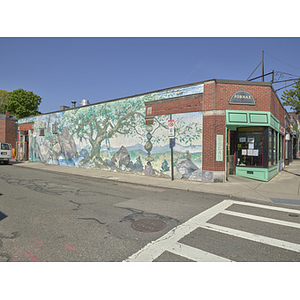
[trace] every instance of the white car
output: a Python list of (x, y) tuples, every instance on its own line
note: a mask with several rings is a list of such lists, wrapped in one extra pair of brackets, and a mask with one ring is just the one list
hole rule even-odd
[(12, 159), (12, 151), (10, 145), (11, 144), (5, 143), (0, 142), (0, 162), (3, 161), (5, 165), (6, 164), (9, 164), (9, 159)]

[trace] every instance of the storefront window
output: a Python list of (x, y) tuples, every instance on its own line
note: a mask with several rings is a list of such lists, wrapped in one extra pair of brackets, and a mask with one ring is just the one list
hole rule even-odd
[(247, 127), (239, 130), (238, 134), (237, 147), (237, 166), (259, 167), (263, 167), (263, 131), (262, 127), (259, 132), (247, 131)]
[(277, 132), (271, 128), (269, 128), (268, 139), (269, 143), (268, 144), (268, 149), (269, 157), (268, 164), (269, 168), (271, 166), (277, 165), (277, 153), (278, 149), (277, 140)]
[(273, 143), (273, 133), (272, 128), (269, 128), (268, 139), (268, 165), (269, 167), (273, 165), (272, 159)]
[(273, 142), (273, 164), (276, 165), (277, 165), (277, 147), (278, 149), (277, 144), (277, 132), (273, 130), (273, 139), (274, 137)]
[(283, 137), (280, 133), (279, 138), (279, 145), (278, 149), (279, 153), (279, 160), (282, 160), (283, 156), (282, 158), (282, 141)]

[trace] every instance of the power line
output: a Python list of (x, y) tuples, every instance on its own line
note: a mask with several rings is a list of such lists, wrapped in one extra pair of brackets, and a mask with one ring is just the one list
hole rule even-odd
[(300, 69), (299, 67), (296, 67), (287, 63), (284, 62), (279, 59), (276, 58), (268, 53), (266, 53), (266, 54), (276, 60), (281, 62), (282, 63), (287, 65), (296, 69)]
[(279, 71), (276, 72), (278, 73), (287, 74), (288, 75), (296, 77), (300, 77), (299, 75), (296, 75), (285, 72)]
[(276, 83), (280, 83), (282, 82), (293, 81), (291, 80), (296, 81), (300, 79), (300, 78), (292, 78), (294, 79), (289, 79), (280, 81), (272, 82), (275, 84)]
[(295, 85), (295, 83), (288, 85), (281, 88), (274, 90), (277, 91), (278, 91), (282, 89), (286, 88), (290, 86)]

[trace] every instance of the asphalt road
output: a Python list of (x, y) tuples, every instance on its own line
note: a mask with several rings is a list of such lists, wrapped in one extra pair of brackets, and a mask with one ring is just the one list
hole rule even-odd
[[(277, 205), (258, 207), (246, 202), (229, 202), (222, 196), (159, 188), (154, 188), (63, 174), (1, 165), (0, 170), (0, 261), (35, 262), (114, 262), (142, 260), (141, 261), (285, 261), (300, 261), (300, 249), (299, 216), (294, 207), (290, 212)], [(154, 232), (144, 232), (156, 226), (161, 227)], [(145, 219), (150, 219), (149, 223), (143, 223)]]
[[(223, 197), (169, 190), (150, 188), (76, 176), (71, 176), (28, 169), (17, 168), (12, 165), (1, 165), (0, 180), (0, 213), (0, 261), (40, 261), (44, 262), (83, 261), (117, 262), (122, 261), (151, 241), (158, 238), (179, 224), (187, 220), (194, 215), (219, 202)], [(165, 222), (165, 228), (156, 232), (145, 233), (132, 228), (132, 222), (140, 219), (157, 219)]]

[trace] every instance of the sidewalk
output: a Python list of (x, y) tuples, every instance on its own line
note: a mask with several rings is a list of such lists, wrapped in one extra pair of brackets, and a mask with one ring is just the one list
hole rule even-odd
[(180, 180), (175, 180), (146, 176), (106, 171), (95, 169), (85, 169), (73, 167), (46, 164), (30, 162), (13, 162), (13, 167), (21, 167), (75, 175), (116, 181), (131, 184), (175, 189), (217, 194), (229, 197), (236, 197), (249, 200), (257, 200), (285, 204), (300, 205), (300, 159), (294, 161), (269, 182), (263, 182), (249, 179), (232, 175), (226, 183), (208, 183)]

